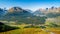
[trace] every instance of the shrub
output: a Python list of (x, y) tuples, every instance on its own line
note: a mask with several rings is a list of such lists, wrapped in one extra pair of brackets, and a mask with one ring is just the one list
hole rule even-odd
[(29, 25), (31, 26), (26, 26), (23, 28), (47, 28), (44, 26), (33, 26)]
[(46, 28), (46, 26), (40, 26), (40, 28)]
[(54, 23), (50, 23), (49, 26), (52, 27), (57, 27), (60, 26)]
[(35, 28), (40, 28), (40, 26), (35, 26)]
[(30, 26), (32, 25), (28, 26), (23, 27), (25, 28), (34, 28), (34, 26)]

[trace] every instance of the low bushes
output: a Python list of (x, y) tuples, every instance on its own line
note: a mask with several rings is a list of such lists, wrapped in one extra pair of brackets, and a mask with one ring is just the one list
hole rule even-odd
[(34, 26), (26, 26), (23, 28), (34, 28)]
[(23, 28), (47, 28), (44, 26), (33, 26), (29, 25), (31, 26), (26, 26)]
[(49, 26), (52, 27), (58, 27), (60, 26), (54, 23), (50, 23)]
[(46, 26), (40, 26), (40, 28), (46, 28)]

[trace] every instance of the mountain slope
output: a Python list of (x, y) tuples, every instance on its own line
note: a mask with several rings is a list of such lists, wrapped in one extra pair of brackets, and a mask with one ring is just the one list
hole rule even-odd
[(44, 17), (36, 16), (32, 14), (34, 13), (30, 13), (30, 12), (18, 7), (12, 7), (12, 10), (11, 8), (9, 9), (7, 14), (0, 19), (1, 20), (10, 21), (14, 21), (18, 24), (24, 23), (31, 24), (43, 24), (44, 23), (46, 18)]
[(7, 12), (5, 11), (8, 11), (0, 8), (0, 17), (5, 15)]
[(57, 7), (50, 7), (52, 8), (40, 9), (36, 10), (34, 13), (34, 14), (39, 16), (40, 15), (44, 15), (49, 18), (53, 18), (59, 16), (60, 16), (60, 7), (56, 8)]
[(8, 10), (8, 12), (1, 20), (13, 21), (20, 22), (22, 22), (25, 23), (23, 22), (28, 23), (26, 20), (28, 20), (28, 18), (33, 17), (33, 14), (25, 10), (18, 7), (13, 7), (11, 11), (11, 9)]

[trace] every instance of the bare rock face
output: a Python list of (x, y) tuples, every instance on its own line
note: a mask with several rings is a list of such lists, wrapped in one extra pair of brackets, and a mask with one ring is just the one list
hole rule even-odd
[(23, 10), (23, 9), (19, 7), (13, 7), (8, 10), (10, 12), (15, 12), (13, 11), (18, 12), (24, 11)]

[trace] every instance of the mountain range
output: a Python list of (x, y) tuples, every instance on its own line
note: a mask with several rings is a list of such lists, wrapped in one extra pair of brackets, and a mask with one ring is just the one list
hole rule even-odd
[(0, 13), (1, 17), (0, 15), (0, 20), (1, 20), (5, 21), (3, 20), (8, 21), (14, 21), (18, 24), (25, 23), (30, 24), (34, 23), (32, 24), (44, 24), (46, 20), (46, 19), (51, 18), (55, 18), (59, 16), (60, 16), (60, 8), (58, 7), (59, 8), (54, 7), (43, 9), (39, 9), (34, 12), (31, 10), (27, 9), (23, 9), (19, 7), (13, 7), (7, 10), (3, 9), (0, 8)]
[(40, 9), (36, 10), (34, 13), (34, 14), (39, 16), (42, 15), (50, 18), (54, 17), (52, 18), (59, 16), (60, 16), (60, 7), (56, 8), (57, 7), (50, 7), (52, 8)]

